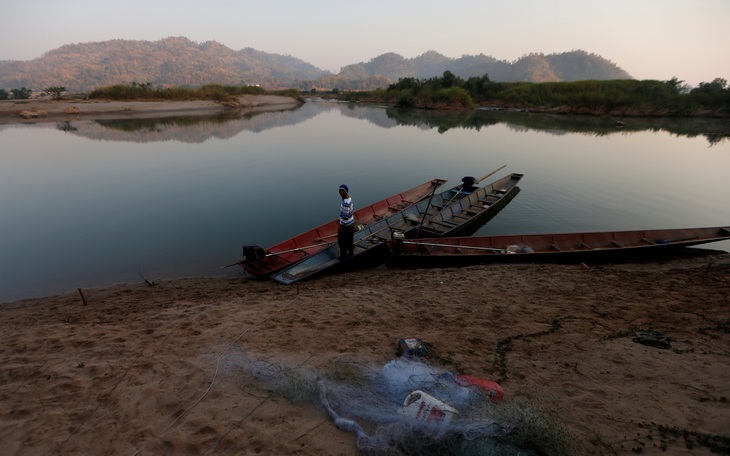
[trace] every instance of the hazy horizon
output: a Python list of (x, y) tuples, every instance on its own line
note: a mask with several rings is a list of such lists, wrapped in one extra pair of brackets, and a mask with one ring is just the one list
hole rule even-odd
[(31, 60), (64, 45), (120, 39), (154, 41), (179, 35), (197, 42), (215, 41), (235, 50), (250, 48), (269, 53), (291, 55), (324, 70), (338, 73), (342, 67), (370, 60), (389, 51), (412, 59), (432, 50), (451, 58), (481, 54), (512, 62), (529, 53), (555, 54), (579, 49), (608, 59), (637, 79), (667, 80), (676, 77), (693, 86), (720, 77), (730, 80), (730, 52), (727, 47), (730, 0), (698, 0), (694, 2), (675, 0), (616, 0), (609, 2), (562, 0), (553, 3), (528, 0), (499, 4), (470, 0), (447, 4), (431, 0), (371, 1), (367, 5), (331, 0), (311, 0), (307, 2), (211, 0), (207, 2), (160, 0), (153, 2), (134, 0), (120, 4), (104, 0), (68, 0), (60, 4), (46, 0), (28, 0), (3, 6), (7, 21), (0, 30), (0, 60)]

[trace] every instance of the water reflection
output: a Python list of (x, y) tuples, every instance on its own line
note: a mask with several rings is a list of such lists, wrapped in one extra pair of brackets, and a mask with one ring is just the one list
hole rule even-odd
[(569, 133), (579, 133), (597, 136), (647, 131), (665, 131), (677, 136), (695, 137), (703, 135), (712, 146), (730, 138), (730, 123), (725, 119), (687, 118), (639, 118), (619, 119), (608, 117), (565, 115), (554, 115), (519, 112), (480, 110), (462, 112), (413, 110), (403, 110), (391, 108), (387, 110), (388, 116), (396, 120), (399, 125), (405, 125), (434, 128), (443, 133), (455, 128), (474, 129), (478, 131), (486, 127), (503, 124), (516, 131), (525, 130), (535, 130), (557, 135)]
[(363, 120), (380, 127), (388, 129), (400, 126), (411, 126), (424, 130), (435, 129), (442, 134), (454, 129), (473, 129), (477, 131), (497, 125), (503, 124), (513, 131), (535, 130), (554, 135), (579, 133), (594, 136), (605, 136), (649, 131), (654, 132), (664, 131), (680, 137), (704, 137), (711, 146), (718, 144), (730, 138), (730, 123), (725, 119), (691, 118), (624, 118), (620, 120), (612, 117), (538, 114), (534, 113), (486, 110), (463, 111), (407, 110), (394, 108), (374, 109), (351, 103), (310, 102), (303, 105), (281, 110), (253, 111), (242, 113), (233, 111), (211, 116), (179, 116), (159, 118), (137, 118), (64, 121), (57, 124), (57, 129), (95, 140), (140, 142), (177, 141), (188, 143), (202, 143), (213, 138), (229, 139), (245, 131), (260, 132), (270, 129), (296, 125), (329, 110), (339, 111), (343, 116)]
[(59, 131), (70, 132), (77, 131), (77, 128), (71, 124), (71, 122), (67, 120), (59, 122), (56, 126), (56, 129), (61, 130)]
[(162, 141), (175, 141), (193, 144), (200, 144), (212, 139), (230, 139), (245, 131), (259, 132), (275, 128), (299, 124), (316, 115), (317, 109), (310, 107), (302, 109), (289, 107), (285, 109), (248, 111), (244, 112), (233, 110), (214, 115), (183, 115), (160, 117), (109, 118), (108, 119), (65, 121), (58, 123), (56, 129), (90, 139), (104, 141), (120, 141), (142, 143)]

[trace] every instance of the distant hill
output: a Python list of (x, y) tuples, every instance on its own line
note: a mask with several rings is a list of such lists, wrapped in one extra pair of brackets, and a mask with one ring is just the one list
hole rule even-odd
[(97, 87), (115, 84), (151, 83), (155, 86), (198, 86), (210, 83), (218, 83), (226, 85), (259, 84), (268, 87), (288, 87), (300, 80), (311, 80), (329, 73), (294, 57), (267, 53), (248, 48), (236, 51), (214, 41), (199, 44), (183, 37), (173, 37), (155, 41), (115, 40), (90, 43), (65, 45), (31, 61), (0, 61), (0, 88), (11, 88), (27, 87), (37, 91), (50, 86), (63, 86), (72, 91), (87, 91)]
[(511, 63), (481, 54), (474, 56), (466, 55), (456, 59), (447, 57), (433, 51), (429, 51), (415, 58), (407, 59), (395, 53), (382, 54), (366, 63), (359, 63), (346, 66), (336, 75), (291, 56), (267, 53), (249, 48), (237, 51), (214, 41), (196, 43), (184, 37), (172, 37), (156, 41), (119, 40), (65, 45), (30, 61), (0, 61), (0, 88), (10, 89), (26, 87), (38, 92), (49, 86), (64, 86), (69, 91), (88, 91), (97, 87), (115, 84), (151, 83), (155, 86), (198, 86), (210, 83), (229, 85), (256, 84), (269, 88), (312, 88), (369, 89), (383, 87), (404, 77), (427, 78), (441, 75), (448, 70), (463, 78), (488, 74), (493, 81), (532, 81), (530, 82), (623, 79), (632, 79), (629, 74), (610, 61), (597, 55), (578, 50), (559, 54), (529, 54)]
[(395, 53), (383, 54), (366, 63), (353, 64), (343, 68), (337, 77), (343, 81), (362, 81), (379, 75), (393, 81), (405, 77), (428, 78), (441, 75), (448, 70), (461, 78), (478, 77), (488, 74), (491, 80), (506, 82), (544, 82), (565, 81), (633, 79), (628, 73), (612, 62), (595, 54), (590, 54), (581, 50), (557, 54), (529, 54), (512, 63), (481, 54), (474, 56), (466, 55), (457, 59), (449, 58), (433, 51), (429, 51), (415, 58), (407, 59)]

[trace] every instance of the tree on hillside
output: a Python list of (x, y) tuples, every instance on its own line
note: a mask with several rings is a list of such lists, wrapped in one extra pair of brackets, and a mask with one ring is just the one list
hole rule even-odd
[(457, 78), (455, 74), (448, 70), (443, 73), (442, 82), (444, 88), (450, 88), (459, 85), (460, 79), (461, 78)]
[(704, 93), (720, 92), (724, 90), (727, 84), (727, 80), (723, 78), (716, 78), (710, 83), (705, 82), (701, 82), (697, 88), (691, 92), (706, 92)]
[(690, 91), (688, 96), (692, 103), (712, 109), (720, 109), (730, 113), (730, 86), (726, 90), (727, 80), (723, 78), (716, 78), (711, 82), (701, 82), (698, 87)]
[(0, 100), (5, 100), (9, 99), (9, 93), (4, 89), (0, 89)]
[(143, 83), (139, 83), (135, 81), (134, 80), (131, 84), (132, 87), (138, 87), (142, 89), (151, 89), (153, 84), (151, 82)]
[(423, 81), (412, 77), (406, 77), (398, 80), (398, 82), (389, 85), (387, 89), (388, 91), (409, 90), (416, 92), (423, 86)]
[(65, 87), (57, 86), (51, 86), (53, 87), (48, 87), (43, 90), (45, 94), (46, 93), (52, 96), (53, 99), (60, 99), (62, 95), (62, 94), (66, 89)]
[(33, 90), (23, 87), (20, 89), (11, 89), (12, 98), (17, 99), (27, 99), (31, 97), (32, 91)]
[(680, 80), (676, 77), (674, 77), (666, 82), (673, 90), (676, 95), (681, 95), (689, 93), (690, 89), (688, 85), (684, 81)]
[(497, 84), (490, 80), (488, 75), (486, 74), (481, 77), (471, 77), (465, 82), (464, 87), (474, 99), (481, 100), (487, 99), (495, 94)]

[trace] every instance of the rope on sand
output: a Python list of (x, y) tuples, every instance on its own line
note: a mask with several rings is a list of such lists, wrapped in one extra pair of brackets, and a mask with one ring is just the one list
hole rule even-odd
[(353, 420), (340, 417), (331, 407), (326, 396), (326, 388), (324, 382), (319, 381), (320, 399), (328, 414), (338, 428), (350, 432), (354, 432), (359, 439), (367, 438), (367, 435), (361, 426)]

